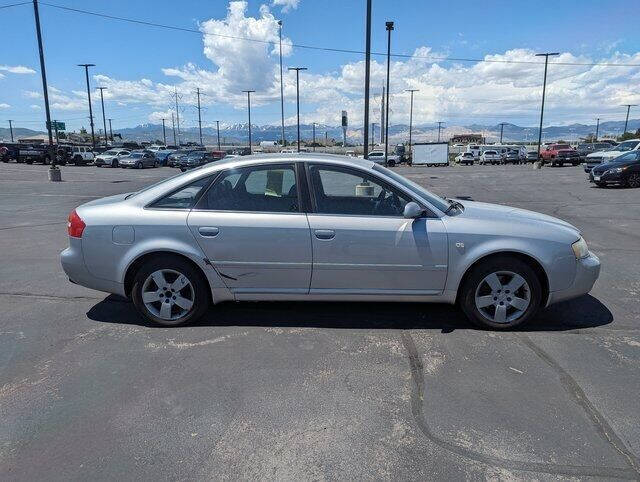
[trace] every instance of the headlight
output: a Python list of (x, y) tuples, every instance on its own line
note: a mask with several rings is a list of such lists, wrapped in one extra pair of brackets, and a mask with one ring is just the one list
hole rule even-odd
[(586, 241), (581, 236), (580, 239), (572, 244), (572, 248), (576, 259), (580, 259), (585, 258), (589, 256), (589, 250)]
[(626, 168), (627, 167), (620, 167), (616, 168), (613, 168), (606, 171), (606, 174), (614, 174), (623, 172)]

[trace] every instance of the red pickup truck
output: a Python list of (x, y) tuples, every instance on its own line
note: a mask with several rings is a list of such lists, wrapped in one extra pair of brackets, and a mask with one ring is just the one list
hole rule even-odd
[(552, 144), (544, 147), (540, 153), (541, 160), (544, 162), (550, 162), (554, 166), (561, 166), (565, 163), (570, 163), (574, 166), (577, 166), (580, 162), (580, 153), (567, 144)]

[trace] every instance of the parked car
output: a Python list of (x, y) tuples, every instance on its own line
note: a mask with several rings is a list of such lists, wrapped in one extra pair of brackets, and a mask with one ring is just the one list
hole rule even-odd
[(475, 157), (472, 152), (464, 152), (455, 157), (455, 161), (461, 164), (469, 165), (473, 165), (475, 160)]
[(640, 187), (640, 150), (636, 150), (625, 153), (614, 159), (594, 167), (589, 174), (589, 179), (598, 186), (619, 185), (634, 188)]
[(176, 166), (180, 168), (180, 170), (184, 172), (184, 171), (198, 167), (208, 163), (213, 162), (220, 158), (216, 156), (211, 152), (201, 151), (195, 151), (186, 156), (182, 157), (176, 162)]
[(587, 155), (592, 153), (610, 149), (612, 147), (611, 144), (604, 142), (596, 142), (594, 143), (584, 143), (578, 144), (576, 149), (580, 157), (581, 161), (585, 162)]
[(141, 169), (147, 167), (159, 167), (159, 162), (155, 158), (152, 152), (144, 150), (145, 151), (137, 151), (131, 152), (128, 156), (124, 156), (119, 159), (119, 164), (121, 168), (132, 168)]
[(546, 146), (540, 153), (541, 160), (544, 162), (550, 162), (552, 166), (561, 166), (565, 163), (571, 163), (573, 166), (577, 166), (580, 162), (580, 154), (568, 144), (551, 144)]
[(28, 164), (37, 163), (42, 163), (49, 166), (56, 157), (55, 147), (51, 147), (43, 144), (38, 145), (36, 144), (26, 144), (20, 146), (18, 153), (19, 162), (24, 162)]
[(164, 166), (168, 165), (168, 156), (176, 152), (176, 150), (174, 149), (162, 149), (154, 152), (154, 157), (158, 160), (160, 165)]
[(256, 157), (214, 163), (173, 177), (139, 191), (91, 201), (71, 211), (68, 224), (69, 247), (61, 253), (61, 265), (71, 281), (90, 288), (129, 297), (142, 317), (161, 325), (176, 325), (198, 320), (212, 304), (230, 300), (416, 301), (458, 304), (471, 321), (487, 328), (508, 329), (527, 322), (544, 306), (589, 293), (600, 272), (600, 261), (588, 248), (578, 229), (563, 220), (523, 209), (441, 197), (371, 161), (335, 156), (305, 154), (292, 161), (288, 156)]
[(109, 166), (115, 168), (119, 167), (121, 159), (122, 159), (130, 155), (130, 151), (122, 149), (112, 149), (96, 156), (94, 161), (94, 165), (98, 167), (103, 167)]
[(482, 153), (480, 157), (479, 164), (483, 165), (488, 164), (502, 164), (502, 158), (500, 154), (495, 150), (487, 150)]
[(521, 162), (521, 156), (518, 150), (508, 149), (506, 153), (503, 158), (503, 163), (506, 164), (520, 164)]
[(598, 165), (612, 160), (626, 152), (640, 150), (640, 139), (634, 139), (622, 142), (608, 150), (598, 152), (587, 155), (584, 168), (585, 172), (589, 173), (591, 169)]
[[(385, 152), (383, 151), (375, 150), (368, 153), (368, 159), (378, 164), (384, 165), (385, 161)], [(388, 166), (392, 167), (399, 163), (399, 157), (396, 155), (391, 153), (387, 153), (387, 162)]]
[(19, 155), (20, 145), (19, 143), (6, 142), (0, 143), (0, 147), (4, 153), (1, 157), (2, 161), (6, 163), (12, 160), (19, 162), (23, 162), (19, 160)]
[(529, 162), (534, 162), (538, 160), (538, 155), (537, 151), (528, 151), (526, 155), (526, 161)]

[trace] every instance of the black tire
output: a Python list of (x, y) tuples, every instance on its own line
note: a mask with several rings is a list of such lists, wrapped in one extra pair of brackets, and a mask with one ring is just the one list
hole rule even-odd
[(396, 164), (394, 160), (388, 160), (388, 167), (394, 167)]
[(640, 186), (640, 173), (634, 172), (628, 175), (625, 181), (625, 185), (630, 188), (639, 188)]
[(156, 159), (156, 161), (154, 161), (154, 165), (153, 166), (154, 168), (158, 168), (159, 167), (159, 163)]
[(115, 160), (112, 160), (111, 165), (112, 168), (116, 168), (119, 167), (119, 163), (117, 159), (113, 159)]
[[(494, 256), (477, 265), (466, 279), (460, 293), (459, 302), (461, 309), (472, 323), (480, 327), (498, 330), (507, 330), (523, 324), (530, 320), (538, 311), (542, 303), (542, 286), (535, 271), (526, 263), (512, 256)], [(499, 323), (491, 320), (487, 317), (477, 308), (475, 300), (476, 290), (480, 289), (486, 276), (501, 271), (508, 271), (519, 275), (525, 280), (529, 288), (529, 304), (525, 311), (516, 319)]]
[(138, 161), (135, 166), (137, 170), (138, 169), (143, 169), (143, 165), (142, 162)]
[(51, 160), (49, 156), (48, 155), (44, 157), (43, 162), (44, 165), (49, 165), (51, 164)]
[[(210, 301), (209, 286), (207, 281), (201, 273), (181, 257), (162, 254), (156, 258), (151, 259), (143, 264), (138, 270), (135, 276), (131, 292), (131, 297), (136, 310), (146, 319), (157, 325), (166, 326), (178, 326), (193, 322), (202, 317), (209, 307)], [(193, 304), (189, 312), (176, 320), (168, 320), (158, 317), (147, 308), (142, 300), (142, 291), (145, 282), (150, 275), (159, 270), (171, 270), (182, 274), (190, 281), (193, 288)]]

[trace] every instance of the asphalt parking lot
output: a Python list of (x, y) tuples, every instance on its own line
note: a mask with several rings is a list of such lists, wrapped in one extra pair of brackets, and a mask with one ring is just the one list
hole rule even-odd
[(0, 164), (0, 476), (1, 480), (68, 479), (485, 479), (640, 478), (640, 189), (598, 189), (587, 182), (581, 167), (532, 169), (528, 166), (480, 166), (437, 168), (399, 167), (395, 170), (441, 194), (522, 207), (559, 217), (579, 227), (604, 267), (591, 295), (550, 307), (519, 332), (498, 333), (471, 328), (453, 306), (416, 304), (266, 303), (223, 304), (211, 310), (199, 325), (169, 329), (145, 326), (127, 301), (70, 284), (59, 266), (58, 253), (67, 246), (66, 217), (75, 206), (95, 198), (130, 191), (177, 172), (169, 168), (134, 170), (63, 167), (63, 183), (48, 183), (45, 166)]

